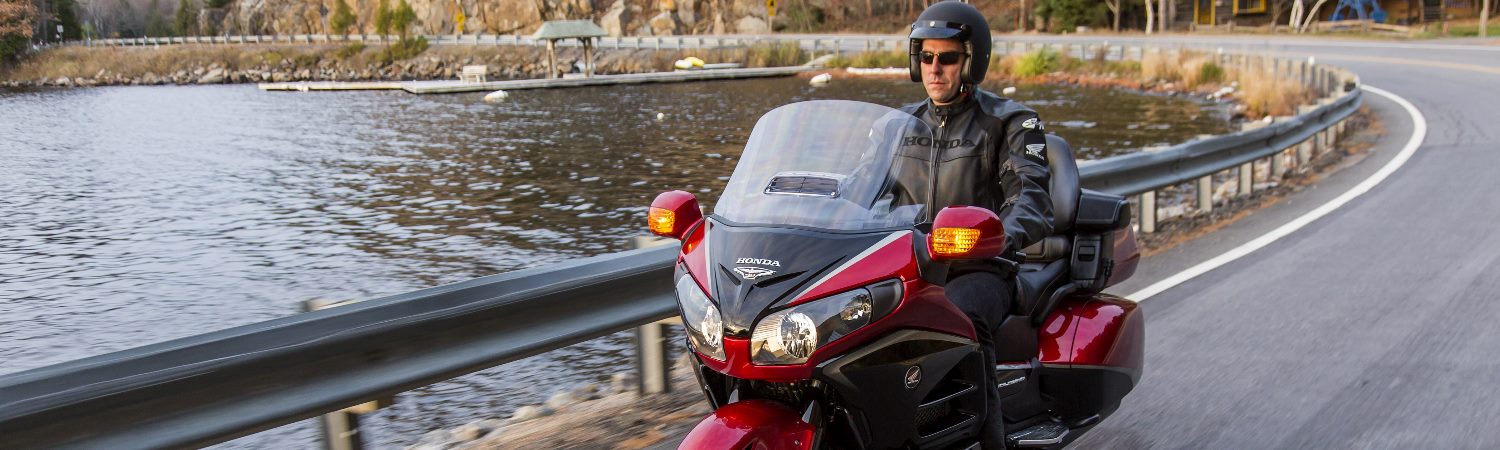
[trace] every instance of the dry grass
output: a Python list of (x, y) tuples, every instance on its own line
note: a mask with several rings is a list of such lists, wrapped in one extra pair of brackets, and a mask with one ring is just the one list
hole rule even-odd
[(101, 48), (69, 47), (50, 49), (26, 60), (3, 73), (3, 78), (17, 80), (66, 77), (94, 77), (100, 73), (136, 76), (151, 74), (162, 76), (212, 65), (231, 70), (239, 70), (265, 66), (299, 69), (316, 67), (328, 54), (337, 50), (339, 46), (261, 46), (257, 45), (237, 46), (190, 46), (158, 47), (105, 47)]
[(1314, 97), (1309, 90), (1298, 82), (1277, 76), (1269, 70), (1258, 68), (1231, 69), (1228, 76), (1239, 83), (1239, 91), (1236, 95), (1241, 103), (1245, 105), (1245, 115), (1252, 119), (1268, 116), (1283, 116), (1296, 114), (1298, 105), (1306, 104)]

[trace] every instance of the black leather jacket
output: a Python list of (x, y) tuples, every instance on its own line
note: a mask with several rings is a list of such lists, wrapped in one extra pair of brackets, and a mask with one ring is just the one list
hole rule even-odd
[(936, 145), (924, 152), (902, 152), (902, 156), (917, 158), (922, 164), (903, 164), (908, 170), (929, 171), (935, 169), (931, 198), (920, 202), (932, 205), (933, 212), (946, 206), (981, 206), (996, 212), (1003, 222), (1007, 239), (1008, 256), (1052, 234), (1052, 204), (1046, 187), (1050, 186), (1045, 134), (1036, 112), (1016, 102), (976, 88), (955, 105), (935, 106), (930, 99), (900, 108), (932, 126)]

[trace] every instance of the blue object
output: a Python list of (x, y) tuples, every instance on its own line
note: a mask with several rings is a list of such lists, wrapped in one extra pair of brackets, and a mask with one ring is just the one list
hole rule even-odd
[(1338, 21), (1351, 19), (1356, 17), (1360, 20), (1371, 20), (1377, 23), (1384, 23), (1387, 18), (1387, 14), (1379, 5), (1377, 0), (1340, 0), (1330, 19), (1332, 21)]

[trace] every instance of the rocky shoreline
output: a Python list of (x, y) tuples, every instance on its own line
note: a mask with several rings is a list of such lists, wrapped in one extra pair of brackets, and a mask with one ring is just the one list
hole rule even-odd
[[(379, 61), (382, 44), (338, 46), (252, 45), (236, 48), (193, 46), (174, 48), (96, 48), (80, 47), (53, 49), (0, 73), (0, 88), (180, 85), (315, 81), (392, 81), (457, 79), (464, 65), (486, 65), (488, 80), (545, 78), (548, 70), (544, 49), (512, 46), (454, 48), (434, 47), (406, 60)], [(801, 64), (803, 56), (795, 54), (796, 62), (756, 56), (769, 52), (760, 48), (660, 51), (649, 49), (606, 49), (596, 53), (596, 74), (644, 73), (671, 70), (672, 62), (686, 56), (697, 56), (710, 62), (738, 62), (748, 67)], [(582, 62), (582, 52), (571, 47), (558, 50), (558, 67), (565, 72)]]

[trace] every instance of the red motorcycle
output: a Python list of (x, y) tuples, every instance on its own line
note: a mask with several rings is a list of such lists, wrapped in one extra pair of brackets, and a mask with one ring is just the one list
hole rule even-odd
[[(714, 409), (681, 443), (682, 449), (975, 448), (983, 417), (985, 370), (1001, 392), (1009, 446), (1051, 448), (1064, 446), (1114, 411), (1142, 374), (1144, 317), (1134, 302), (1099, 292), (1132, 275), (1139, 258), (1125, 198), (1079, 189), (1077, 165), (1065, 141), (1048, 136), (1055, 234), (1013, 258), (1001, 258), (1006, 239), (996, 214), (978, 207), (929, 208), (931, 169), (944, 153), (934, 144), (933, 130), (916, 117), (884, 106), (850, 101), (810, 101), (780, 107), (760, 118), (713, 214), (704, 218), (694, 195), (680, 191), (664, 192), (653, 201), (648, 216), (651, 232), (682, 241), (675, 275), (677, 299), (702, 390)], [(996, 335), (997, 365), (986, 366), (971, 321), (945, 298), (943, 287), (951, 265), (984, 260), (1017, 270), (1017, 304)]]

